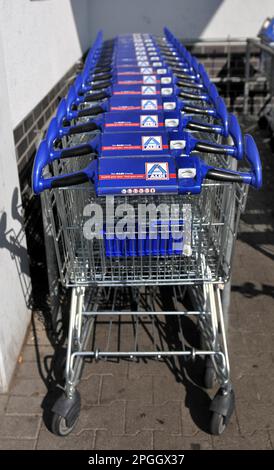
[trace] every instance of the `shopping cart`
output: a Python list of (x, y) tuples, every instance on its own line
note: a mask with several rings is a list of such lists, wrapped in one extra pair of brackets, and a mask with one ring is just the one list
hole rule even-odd
[[(260, 158), (254, 141), (250, 135), (245, 136), (244, 153), (235, 121), (228, 129), (237, 136), (226, 157), (221, 157), (215, 149), (219, 146), (212, 141), (214, 155), (210, 161), (200, 156), (197, 148), (172, 148), (164, 142), (169, 134), (166, 129), (160, 133), (112, 133), (104, 132), (103, 125), (96, 137), (98, 146), (83, 144), (86, 150), (81, 152), (81, 141), (90, 142), (90, 132), (80, 131), (81, 138), (75, 133), (66, 136), (61, 118), (55, 120), (46, 138), (40, 145), (35, 160), (33, 174), (33, 188), (36, 193), (43, 193), (47, 213), (50, 219), (62, 285), (72, 289), (64, 391), (53, 406), (51, 427), (54, 433), (64, 436), (72, 432), (80, 412), (81, 402), (77, 386), (81, 376), (84, 358), (105, 359), (116, 357), (136, 360), (147, 357), (159, 360), (176, 356), (183, 358), (208, 358), (205, 374), (205, 386), (213, 387), (215, 377), (221, 386), (210, 404), (211, 413), (210, 430), (213, 434), (222, 434), (234, 409), (234, 395), (231, 382), (225, 329), (220, 291), (230, 276), (233, 251), (240, 215), (245, 205), (249, 185), (259, 188), (262, 183)], [(194, 318), (202, 340), (200, 349), (189, 348), (182, 342), (182, 348), (141, 350), (136, 337), (131, 350), (111, 350), (109, 340), (106, 347), (97, 346), (93, 349), (89, 342), (97, 318), (109, 319), (110, 329), (115, 318), (132, 315), (137, 327), (144, 313), (139, 310), (127, 312), (115, 310), (109, 311), (99, 310), (100, 302), (113, 287), (132, 288), (135, 293), (143, 286), (187, 286), (193, 289), (198, 307), (195, 311), (175, 311), (163, 312), (166, 317), (178, 316), (179, 325), (185, 316)], [(250, 169), (244, 172), (232, 171), (227, 165), (236, 149)], [(148, 35), (132, 35), (138, 48), (142, 42), (148, 49), (153, 43)], [(121, 138), (128, 138), (135, 149), (127, 149), (128, 141), (121, 146)], [(126, 226), (120, 223), (125, 211), (128, 215)], [(158, 318), (159, 312), (151, 310), (149, 314), (154, 320)], [(53, 146), (58, 139), (58, 148)], [(98, 66), (96, 60), (91, 66)]]

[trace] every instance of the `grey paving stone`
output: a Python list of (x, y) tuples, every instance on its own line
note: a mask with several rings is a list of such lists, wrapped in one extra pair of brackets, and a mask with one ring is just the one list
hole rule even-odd
[(230, 330), (228, 337), (228, 345), (230, 353), (230, 354), (245, 356), (249, 355), (248, 341), (248, 337), (241, 332), (239, 331), (235, 331), (231, 332)]
[(82, 406), (79, 420), (77, 426), (75, 427), (74, 434), (78, 434), (84, 430), (97, 429), (105, 429), (109, 430), (112, 434), (116, 435), (116, 434), (120, 435), (124, 433), (125, 427), (125, 401), (115, 401), (108, 405), (92, 406)]
[(271, 445), (272, 449), (274, 449), (274, 430), (269, 430), (268, 432)]
[(238, 379), (233, 379), (233, 384), (237, 401), (240, 400), (255, 402), (259, 401), (259, 394), (258, 389), (256, 386), (255, 378), (252, 376), (243, 376)]
[(255, 356), (248, 355), (240, 356), (235, 354), (231, 354), (230, 357), (231, 368), (233, 375), (234, 380), (248, 375), (253, 376), (267, 376), (272, 369), (274, 365), (273, 360), (271, 353), (263, 353), (261, 352)]
[(27, 339), (26, 345), (33, 345), (37, 344), (40, 346), (51, 346), (51, 343), (47, 333), (45, 329), (41, 329), (41, 331), (36, 331), (35, 334), (32, 330), (30, 333)]
[(79, 387), (79, 391), (81, 395), (81, 397), (82, 403), (88, 406), (96, 404), (99, 404), (99, 396), (102, 377), (101, 375), (91, 375), (89, 378), (81, 381)]
[(33, 397), (41, 395), (42, 396), (46, 394), (47, 392), (47, 388), (45, 384), (42, 380), (41, 378), (37, 379), (33, 379), (15, 378), (11, 387), (10, 391), (11, 395), (32, 396)]
[(248, 340), (247, 345), (248, 351), (251, 356), (256, 357), (256, 355), (259, 351), (270, 352), (273, 350), (274, 338), (274, 333), (273, 335), (271, 331), (269, 334), (251, 334), (248, 336)]
[(9, 398), (8, 395), (4, 394), (6, 395), (2, 394), (4, 395), (0, 395), (0, 415), (4, 412), (7, 404), (8, 398)]
[(25, 416), (23, 420), (21, 416), (9, 416), (5, 415), (1, 417), (0, 424), (0, 438), (12, 438), (14, 439), (25, 438), (36, 439), (37, 435), (40, 424), (40, 418), (36, 416)]
[(223, 435), (219, 436), (213, 436), (213, 448), (216, 450), (272, 450), (271, 442), (268, 433), (265, 431), (256, 431), (250, 435), (231, 435), (227, 435), (227, 430)]
[(266, 312), (250, 311), (245, 314), (243, 309), (236, 317), (234, 314), (230, 327), (231, 332), (235, 331), (239, 331), (243, 334), (254, 334), (254, 330), (257, 333), (265, 334), (267, 330), (265, 330), (265, 323), (263, 322), (263, 318), (266, 314)]
[(53, 434), (46, 429), (43, 429), (39, 434), (37, 445), (37, 450), (92, 450), (94, 441), (94, 431), (90, 430), (84, 431), (77, 435), (71, 435), (64, 437), (60, 437)]
[(151, 450), (153, 447), (152, 431), (142, 431), (135, 434), (134, 435), (126, 434), (119, 436), (118, 435), (114, 436), (107, 431), (99, 430), (96, 431), (95, 448), (97, 450), (109, 449), (116, 450), (133, 450)]
[(147, 403), (152, 403), (153, 395), (152, 376), (146, 376), (134, 378), (129, 379), (125, 377), (105, 375), (102, 380), (102, 387), (100, 399), (101, 404), (113, 402), (115, 399), (122, 400), (124, 399), (128, 401), (133, 400), (139, 400), (141, 399)]
[(212, 450), (212, 437), (202, 432), (198, 432), (194, 435), (190, 437), (179, 435), (173, 435), (166, 432), (160, 431), (154, 431), (154, 449), (157, 450)]
[(259, 376), (253, 377), (254, 383), (255, 384), (256, 396), (257, 401), (263, 404), (264, 403), (267, 405), (271, 403), (273, 404), (274, 402), (274, 379), (272, 375), (271, 377), (271, 373), (267, 376)]
[(170, 433), (177, 434), (181, 433), (182, 428), (181, 424), (180, 407), (180, 402), (167, 402), (161, 405), (149, 405), (145, 402), (135, 401), (137, 402), (131, 401), (127, 403), (126, 412), (126, 433), (133, 434), (142, 430), (163, 430)]
[(158, 376), (159, 375), (167, 377), (170, 377), (172, 374), (166, 362), (162, 360), (144, 360), (146, 361), (130, 362), (129, 365), (128, 374), (129, 378), (136, 377), (140, 377), (146, 375)]
[[(38, 350), (39, 351), (36, 351), (34, 346), (32, 345), (25, 345), (21, 354), (21, 357), (23, 361), (28, 362), (37, 362), (37, 360), (40, 360), (42, 364), (44, 358), (47, 357), (52, 358), (54, 351), (53, 347), (48, 345), (47, 346), (43, 345), (39, 345)], [(38, 352), (38, 357), (37, 355)]]
[(23, 396), (11, 395), (7, 405), (6, 412), (8, 414), (27, 415), (25, 414), (32, 415), (42, 415), (43, 411), (41, 407), (42, 402), (44, 397), (38, 396)]
[(116, 359), (106, 361), (102, 360), (98, 362), (93, 361), (92, 363), (87, 362), (84, 367), (83, 376), (84, 379), (88, 379), (91, 375), (96, 374), (104, 374), (127, 375), (128, 373), (129, 361), (123, 360), (117, 361)]
[(241, 435), (252, 434), (255, 430), (265, 431), (270, 429), (274, 429), (274, 421), (273, 406), (271, 403), (270, 405), (251, 402), (240, 402), (236, 404), (236, 411), (238, 419), (240, 431)]
[(15, 377), (18, 378), (28, 379), (28, 378), (32, 379), (34, 378), (39, 379), (40, 375), (38, 367), (36, 360), (35, 362), (22, 362), (18, 364), (17, 365), (15, 373)]
[(167, 381), (167, 377), (158, 375), (153, 377), (153, 402), (156, 404), (161, 404), (169, 400), (169, 401), (184, 400), (186, 395), (185, 387), (181, 382), (177, 382), (173, 374), (170, 371), (170, 376)]
[(35, 439), (1, 439), (0, 437), (0, 450), (33, 450), (35, 449), (36, 441)]

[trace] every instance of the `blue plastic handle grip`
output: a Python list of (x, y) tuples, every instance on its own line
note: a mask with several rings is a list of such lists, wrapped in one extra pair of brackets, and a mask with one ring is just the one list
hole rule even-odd
[(245, 136), (245, 153), (246, 157), (252, 168), (253, 172), (253, 174), (251, 184), (257, 189), (261, 188), (262, 184), (262, 168), (261, 161), (258, 149), (256, 144), (252, 136), (248, 134), (246, 135)]
[(47, 142), (44, 139), (40, 144), (36, 155), (33, 168), (32, 179), (32, 184), (33, 190), (35, 194), (39, 194), (45, 190), (50, 189), (55, 185), (55, 187), (63, 187), (78, 184), (81, 182), (89, 181), (94, 184), (95, 176), (97, 172), (97, 163), (94, 159), (87, 167), (82, 170), (78, 172), (70, 173), (63, 175), (46, 178), (43, 177), (43, 170), (52, 160)]
[(229, 133), (231, 136), (233, 140), (234, 145), (236, 148), (236, 153), (234, 156), (240, 161), (243, 157), (244, 149), (242, 133), (237, 119), (235, 115), (231, 114), (229, 116)]
[(49, 153), (47, 143), (44, 139), (40, 144), (37, 152), (35, 157), (32, 175), (32, 185), (34, 193), (37, 194), (41, 193), (45, 188), (43, 182), (43, 178), (42, 176), (44, 167), (48, 164), (49, 160)]
[(222, 123), (223, 129), (223, 134), (226, 138), (228, 135), (228, 114), (226, 106), (224, 100), (220, 97), (219, 97), (215, 105), (216, 107), (216, 117), (220, 119)]

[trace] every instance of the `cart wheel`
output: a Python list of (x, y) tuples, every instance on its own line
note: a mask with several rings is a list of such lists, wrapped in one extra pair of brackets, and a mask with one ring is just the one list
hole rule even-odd
[(214, 387), (216, 380), (216, 374), (214, 369), (212, 365), (208, 366), (206, 366), (204, 376), (204, 387), (208, 389), (210, 389)]
[(231, 387), (230, 391), (225, 390), (221, 387), (217, 392), (211, 403), (210, 408), (211, 413), (212, 411), (211, 418), (209, 428), (211, 434), (216, 435), (221, 435), (226, 428), (233, 413), (235, 405), (235, 398), (233, 389)]
[(72, 431), (76, 424), (78, 420), (80, 414), (81, 404), (81, 400), (79, 392), (75, 389), (73, 396), (69, 399), (65, 393), (64, 393), (59, 397), (52, 408), (52, 412), (50, 426), (51, 431), (55, 434), (61, 436), (66, 436)]
[(221, 435), (225, 430), (227, 425), (227, 421), (225, 416), (216, 412), (213, 412), (211, 417), (210, 426), (210, 433), (213, 435)]
[(79, 414), (75, 416), (75, 419), (73, 423), (68, 426), (66, 418), (56, 413), (53, 413), (51, 425), (51, 429), (54, 434), (60, 436), (67, 436), (74, 428), (78, 420), (79, 416)]

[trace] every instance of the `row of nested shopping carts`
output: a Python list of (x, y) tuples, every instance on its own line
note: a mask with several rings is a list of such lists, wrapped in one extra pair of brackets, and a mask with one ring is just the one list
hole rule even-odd
[[(66, 350), (63, 391), (53, 406), (51, 426), (53, 432), (63, 436), (69, 434), (76, 424), (80, 411), (80, 395), (77, 389), (85, 360), (124, 360), (141, 361), (145, 359), (164, 361), (172, 360), (191, 361), (198, 357), (204, 361), (204, 387), (220, 386), (211, 401), (209, 431), (220, 435), (226, 427), (234, 408), (234, 395), (231, 382), (222, 301), (223, 288), (229, 280), (235, 239), (240, 215), (244, 208), (249, 184), (258, 189), (262, 183), (260, 158), (253, 138), (248, 134), (243, 138), (236, 116), (228, 114), (225, 104), (203, 67), (166, 28), (162, 37), (145, 34), (124, 35), (104, 41), (100, 32), (86, 59), (82, 72), (77, 76), (66, 97), (61, 102), (36, 155), (33, 172), (33, 189), (36, 194), (44, 192), (46, 210), (50, 217), (61, 281), (64, 286), (71, 288), (70, 322)], [(176, 316), (181, 345), (162, 346), (152, 342), (153, 348), (140, 348), (137, 331), (143, 317), (151, 320), (154, 328), (162, 314), (165, 322)], [(188, 289), (194, 308), (190, 310), (182, 308), (161, 312), (153, 302), (147, 312), (140, 309), (140, 300), (147, 289), (151, 296), (162, 286), (168, 286), (179, 298)], [(111, 348), (109, 336), (116, 318), (133, 318), (135, 335), (132, 348)], [(201, 347), (195, 349), (183, 339), (182, 322), (185, 317), (192, 318), (199, 334)], [(125, 293), (131, 290), (136, 310), (122, 310), (114, 306), (118, 289)], [(106, 347), (94, 345), (91, 337), (99, 317), (103, 319), (108, 340)], [(99, 307), (112, 298), (110, 311)], [(236, 171), (239, 160), (248, 170)]]

